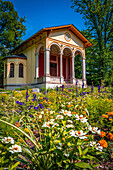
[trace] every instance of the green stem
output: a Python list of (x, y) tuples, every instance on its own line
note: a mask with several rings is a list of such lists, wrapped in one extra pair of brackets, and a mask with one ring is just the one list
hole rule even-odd
[(33, 139), (27, 134), (23, 131), (17, 127), (13, 125), (12, 124), (0, 119), (0, 122), (4, 123), (16, 129), (22, 133), (31, 141), (32, 141), (32, 142), (36, 147), (37, 148), (39, 149), (39, 147)]

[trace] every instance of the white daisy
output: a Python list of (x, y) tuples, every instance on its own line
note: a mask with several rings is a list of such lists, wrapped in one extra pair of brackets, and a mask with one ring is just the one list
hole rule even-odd
[(49, 122), (46, 122), (41, 126), (44, 127), (50, 128), (50, 126)]
[(89, 126), (88, 128), (90, 132), (91, 131), (92, 133), (96, 133), (100, 134), (100, 130), (98, 130), (98, 127), (93, 127)]
[(71, 123), (72, 125), (73, 121), (71, 120), (67, 120), (67, 123)]
[(97, 151), (98, 149), (101, 153), (103, 149), (102, 145), (101, 147), (99, 143), (97, 143), (95, 147)]
[(85, 119), (87, 118), (82, 115), (80, 115), (80, 116), (76, 114), (76, 116), (75, 114), (76, 120), (80, 120), (82, 123), (86, 123), (88, 120), (89, 119)]
[(92, 147), (96, 145), (96, 142), (94, 141), (90, 141), (90, 146), (92, 146)]
[(2, 143), (9, 143), (14, 144), (14, 139), (11, 137), (5, 137), (2, 139)]
[(9, 152), (13, 153), (22, 152), (22, 150), (21, 146), (20, 146), (16, 144), (14, 146), (13, 144), (10, 148), (9, 146)]
[(52, 127), (56, 127), (60, 125), (56, 123), (54, 123)]
[(71, 136), (78, 137), (81, 139), (84, 139), (88, 137), (84, 136), (88, 133), (83, 133), (83, 131), (82, 130), (78, 131), (71, 130), (73, 131), (70, 132)]
[(63, 119), (63, 116), (61, 115), (57, 115), (56, 119)]
[(74, 128), (74, 125), (70, 124), (66, 125), (67, 128)]

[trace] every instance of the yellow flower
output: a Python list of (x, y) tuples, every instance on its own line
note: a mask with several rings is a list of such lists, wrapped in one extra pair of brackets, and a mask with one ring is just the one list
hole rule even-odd
[(63, 141), (65, 141), (65, 138), (62, 138)]
[(69, 142), (66, 144), (69, 146), (71, 146), (71, 143)]
[(25, 128), (24, 131), (29, 132), (29, 129), (27, 128)]
[(113, 152), (111, 155), (111, 158), (113, 158)]

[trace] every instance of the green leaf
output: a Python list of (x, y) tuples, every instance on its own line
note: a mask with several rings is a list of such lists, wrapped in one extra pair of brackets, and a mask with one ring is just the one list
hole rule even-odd
[(82, 155), (82, 153), (81, 146), (78, 146), (78, 148), (80, 156)]
[(83, 152), (84, 156), (88, 151), (88, 148), (86, 148)]
[(75, 165), (80, 168), (88, 168), (92, 170), (93, 169), (88, 163), (82, 162), (77, 162)]
[(92, 166), (94, 167), (92, 168), (99, 166), (101, 164), (96, 164)]
[(63, 152), (57, 149), (53, 150), (63, 158), (61, 159), (65, 159), (65, 158), (62, 153)]
[(11, 166), (10, 170), (14, 170), (20, 163), (21, 162), (16, 162), (15, 164)]

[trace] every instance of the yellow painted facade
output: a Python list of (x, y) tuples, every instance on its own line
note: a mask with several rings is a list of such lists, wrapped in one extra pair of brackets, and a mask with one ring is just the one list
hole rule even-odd
[(35, 73), (35, 45), (32, 45), (32, 46), (21, 52), (22, 53), (26, 56), (27, 56), (27, 58), (26, 65), (27, 63), (26, 71), (27, 75), (26, 73), (26, 84), (34, 83)]
[[(9, 84), (7, 85), (13, 84), (11, 85), (20, 84), (26, 84), (26, 70), (27, 64), (25, 59), (21, 59), (17, 58), (13, 59), (15, 58), (9, 58), (5, 60), (4, 64), (4, 68), (5, 68), (5, 65), (7, 65), (7, 75), (5, 73), (6, 70), (4, 69), (4, 81), (4, 85), (6, 85)], [(20, 78), (19, 75), (19, 64), (22, 63), (24, 67), (23, 72), (23, 78)], [(10, 77), (10, 64), (13, 63), (14, 63), (14, 77), (12, 77), (14, 78)], [(6, 78), (5, 76), (6, 75)]]
[[(55, 29), (55, 26), (53, 30), (53, 28), (43, 29), (38, 33), (35, 35), (34, 35), (20, 45), (20, 46), (13, 50), (14, 55), (18, 55), (22, 53), (26, 56), (26, 59), (20, 58), (6, 58), (4, 61), (4, 69), (6, 64), (7, 64), (7, 77), (4, 76), (4, 86), (18, 84), (18, 85), (25, 84), (33, 84), (35, 83), (36, 73), (36, 54), (39, 53), (40, 47), (43, 46), (44, 48), (44, 54), (45, 56), (45, 52), (48, 48), (50, 50), (52, 44), (53, 44), (57, 45), (62, 53), (65, 48), (69, 48), (72, 52), (73, 55), (75, 55), (75, 53), (78, 49), (81, 53), (83, 58), (84, 57), (85, 59), (85, 47), (88, 43), (90, 47), (91, 46), (92, 46), (90, 42), (81, 34), (77, 35), (73, 32), (75, 31), (79, 31), (76, 28), (71, 25), (70, 24), (69, 30), (65, 25), (65, 28), (61, 29), (59, 27)], [(10, 78), (9, 75), (10, 67), (10, 63), (14, 63), (15, 65), (15, 67), (14, 78)], [(23, 63), (24, 65), (24, 76), (23, 78), (19, 78), (19, 63)], [(68, 41), (66, 38), (65, 34), (67, 34), (70, 36)], [(4, 70), (4, 74), (5, 76), (5, 72)], [(72, 31), (70, 30), (73, 29)]]

